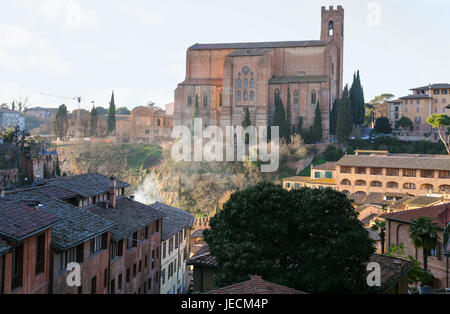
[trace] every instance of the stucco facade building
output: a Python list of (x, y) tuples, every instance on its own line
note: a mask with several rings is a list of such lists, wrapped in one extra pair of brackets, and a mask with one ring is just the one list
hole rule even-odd
[(426, 122), (427, 118), (433, 114), (449, 114), (450, 110), (445, 108), (450, 104), (450, 84), (446, 83), (439, 83), (410, 89), (414, 93), (400, 98), (401, 104), (401, 116), (408, 117), (413, 123), (413, 127), (401, 131), (399, 135), (406, 136), (413, 136), (424, 137), (433, 141), (439, 141), (440, 139), (436, 130), (434, 129)]
[(290, 123), (293, 130), (297, 127), (299, 117), (303, 118), (305, 129), (313, 124), (316, 106), (320, 106), (325, 140), (329, 135), (329, 113), (335, 99), (340, 97), (343, 83), (344, 21), (344, 9), (339, 5), (335, 10), (332, 6), (328, 9), (322, 7), (321, 35), (320, 40), (304, 41), (212, 44), (195, 44), (188, 49), (186, 59), (186, 79), (176, 88), (175, 97), (174, 125), (190, 126), (197, 98), (204, 127), (215, 125), (225, 128), (227, 126), (241, 126), (245, 116), (245, 109), (249, 108), (252, 125), (259, 126), (269, 126), (273, 120), (275, 100), (280, 98), (286, 110), (290, 111)]

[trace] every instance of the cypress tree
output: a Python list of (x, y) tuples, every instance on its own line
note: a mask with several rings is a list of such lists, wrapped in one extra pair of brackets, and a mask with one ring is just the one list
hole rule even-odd
[(58, 109), (55, 116), (54, 125), (54, 132), (57, 138), (63, 139), (67, 134), (68, 128), (68, 119), (67, 108), (63, 103)]
[(108, 121), (107, 119), (108, 125), (108, 134), (112, 134), (116, 129), (116, 125), (115, 108), (114, 92), (113, 91), (111, 98), (110, 106), (108, 112)]
[(97, 110), (94, 105), (93, 107), (90, 114), (90, 136), (95, 136), (97, 135), (98, 119), (98, 114)]
[(280, 138), (284, 138), (287, 142), (288, 141), (289, 133), (289, 127), (286, 118), (286, 114), (281, 99), (277, 99), (275, 106), (275, 113), (273, 126), (278, 126), (279, 128), (279, 132)]
[(344, 89), (343, 95), (340, 101), (338, 110), (338, 114), (336, 130), (336, 134), (339, 142), (343, 143), (347, 142), (352, 130), (351, 112), (349, 111), (350, 103), (348, 85), (346, 85)]
[(330, 134), (332, 135), (336, 135), (337, 116), (338, 115), (339, 101), (337, 98), (334, 102), (333, 107), (330, 114)]
[(288, 87), (287, 102), (287, 132), (288, 136), (287, 137), (287, 141), (290, 142), (291, 132), (292, 134), (291, 125), (291, 109), (290, 105), (291, 101), (290, 93), (290, 89)]
[[(242, 124), (243, 128), (245, 129), (251, 125), (250, 113), (248, 107), (246, 107), (245, 110), (245, 116), (244, 120)], [(246, 134), (245, 136), (245, 140), (246, 144), (249, 144), (249, 134)]]
[(359, 96), (358, 94), (359, 108), (359, 124), (363, 124), (364, 123), (365, 115), (365, 102), (364, 91), (363, 87), (361, 83), (360, 74), (359, 69), (357, 72), (357, 77)]
[(322, 120), (320, 107), (320, 103), (318, 102), (316, 106), (315, 116), (314, 123), (314, 135), (313, 133), (314, 142), (318, 143), (322, 140), (323, 136), (322, 127)]

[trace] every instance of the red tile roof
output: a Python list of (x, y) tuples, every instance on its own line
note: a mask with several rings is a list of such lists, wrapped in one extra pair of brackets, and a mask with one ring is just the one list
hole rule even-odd
[(247, 281), (222, 288), (210, 292), (207, 294), (223, 294), (227, 295), (240, 294), (307, 294), (307, 293), (290, 288), (280, 285), (265, 281), (259, 276), (252, 276), (249, 281)]
[(383, 215), (380, 217), (392, 220), (402, 221), (408, 223), (421, 217), (429, 217), (436, 218), (436, 222), (438, 223), (440, 227), (445, 228), (445, 222), (439, 219), (438, 216), (447, 210), (450, 210), (450, 203), (445, 203), (447, 204), (443, 204), (435, 206), (420, 208), (419, 209), (407, 210)]
[(48, 228), (59, 220), (57, 217), (49, 213), (40, 210), (23, 202), (3, 199), (0, 199), (0, 234), (6, 237), (19, 241), (40, 230)]

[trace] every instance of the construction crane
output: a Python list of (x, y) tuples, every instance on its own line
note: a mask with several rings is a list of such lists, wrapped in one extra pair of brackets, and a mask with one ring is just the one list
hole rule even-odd
[[(42, 96), (50, 97), (55, 98), (63, 99), (72, 100), (76, 101), (78, 103), (77, 120), (77, 137), (79, 137), (80, 127), (79, 129), (80, 123), (81, 103), (83, 101), (89, 101), (89, 100), (79, 96), (73, 97), (68, 97), (57, 95), (48, 94), (44, 93), (41, 93)], [(89, 103), (95, 104), (95, 101), (90, 101), (91, 102)]]

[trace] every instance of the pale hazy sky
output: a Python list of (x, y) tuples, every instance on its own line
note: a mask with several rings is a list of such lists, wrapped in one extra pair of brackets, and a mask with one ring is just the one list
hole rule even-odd
[[(328, 0), (258, 0), (179, 0), (175, 1), (121, 0), (0, 0), (0, 102), (10, 102), (15, 98), (28, 96), (32, 106), (55, 107), (63, 103), (74, 109), (74, 102), (41, 96), (42, 93), (66, 96), (80, 96), (96, 101), (97, 106), (107, 106), (111, 91), (115, 90), (117, 106), (135, 107), (151, 100), (162, 106), (173, 101), (174, 89), (185, 77), (185, 55), (188, 47), (196, 43), (258, 41), (309, 40), (320, 39), (320, 7), (341, 4), (345, 10), (345, 81), (350, 84), (354, 70), (360, 69), (367, 101), (382, 92), (390, 92), (398, 96), (409, 94), (409, 88), (435, 83), (450, 82), (450, 41), (448, 41), (450, 0), (381, 0), (377, 1), (351, 0), (332, 1)], [(89, 108), (91, 103), (85, 102), (82, 107)]]

